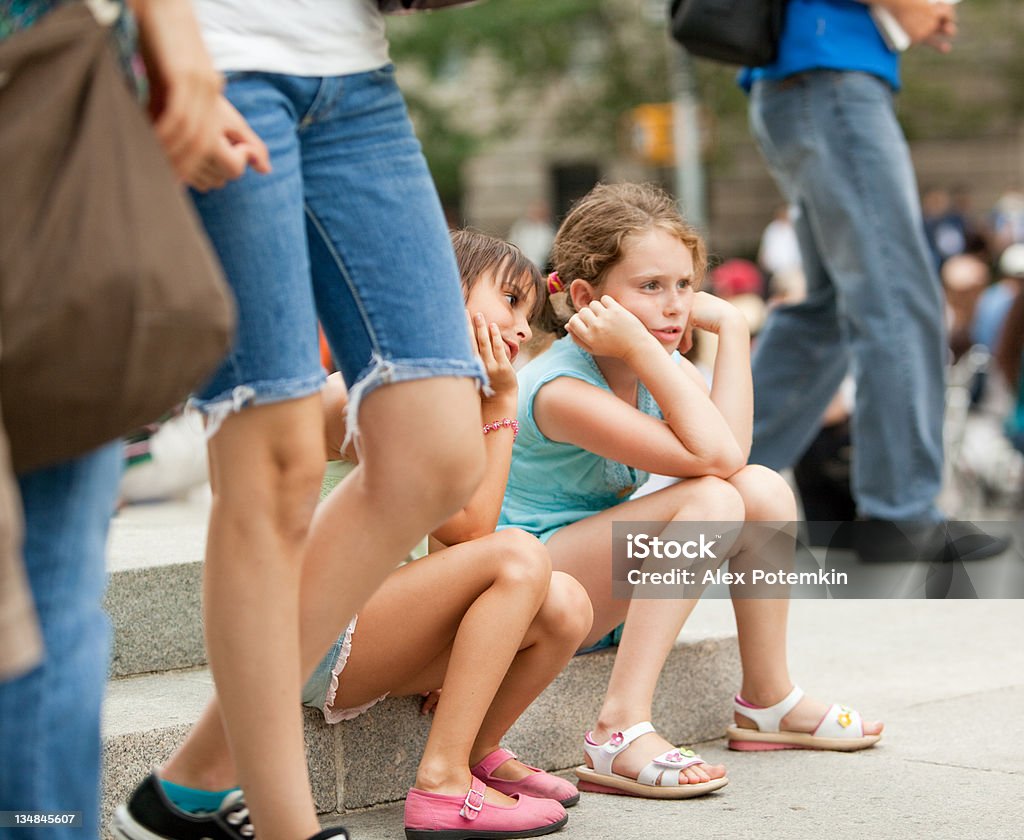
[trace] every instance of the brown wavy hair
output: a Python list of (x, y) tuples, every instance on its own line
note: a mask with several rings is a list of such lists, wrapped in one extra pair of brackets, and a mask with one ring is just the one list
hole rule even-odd
[[(629, 237), (659, 228), (678, 238), (691, 253), (694, 266), (694, 287), (699, 288), (707, 269), (707, 252), (703, 239), (695, 228), (684, 220), (674, 199), (658, 186), (651, 184), (620, 183), (597, 185), (573, 206), (556, 233), (550, 261), (567, 290), (573, 280), (582, 279), (599, 288), (609, 271), (624, 257), (625, 243)], [(566, 335), (564, 326), (571, 314), (571, 299), (566, 295), (567, 310), (559, 313), (549, 300), (538, 322), (540, 328), (561, 336)]]
[(465, 298), (484, 273), (490, 273), (496, 282), (524, 297), (532, 294), (534, 303), (529, 316), (531, 322), (536, 320), (545, 306), (547, 295), (545, 280), (537, 266), (514, 245), (505, 241), (471, 229), (458, 229), (450, 232)]

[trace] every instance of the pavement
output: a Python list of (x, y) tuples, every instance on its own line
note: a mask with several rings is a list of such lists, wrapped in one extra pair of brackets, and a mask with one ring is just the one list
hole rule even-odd
[[(585, 793), (570, 813), (569, 825), (555, 836), (561, 840), (604, 838), (651, 840), (687, 838), (873, 838), (946, 838), (960, 840), (1024, 837), (1024, 623), (1024, 602), (1009, 600), (936, 601), (856, 600), (795, 600), (790, 607), (790, 663), (792, 676), (808, 693), (823, 700), (843, 702), (886, 724), (885, 736), (876, 748), (850, 754), (816, 752), (732, 753), (721, 740), (696, 745), (708, 762), (727, 764), (731, 782), (725, 789), (702, 798), (673, 803)], [(354, 840), (389, 840), (402, 837), (402, 803), (347, 814), (343, 819)], [(735, 630), (728, 601), (706, 600), (699, 605), (683, 635), (701, 636)]]
[[(652, 840), (704, 837), (844, 840), (848, 838), (948, 838), (958, 840), (1024, 837), (1024, 719), (1024, 706), (1024, 600), (847, 600), (795, 599), (791, 602), (789, 660), (793, 678), (811, 695), (828, 702), (840, 701), (887, 725), (879, 746), (854, 754), (799, 752), (731, 753), (722, 739), (695, 745), (708, 762), (727, 765), (731, 782), (725, 789), (704, 798), (673, 803), (585, 793), (557, 840), (604, 838)], [(201, 555), (201, 540), (192, 533), (202, 517), (189, 505), (179, 511), (166, 507), (122, 512), (112, 541), (111, 570), (114, 579), (123, 574), (126, 604), (165, 566), (183, 577)], [(402, 838), (402, 802), (348, 813), (342, 819), (355, 840)], [(694, 642), (726, 638), (736, 632), (729, 601), (705, 597), (690, 619), (680, 640)], [(1024, 565), (1016, 539), (1014, 556), (967, 566), (976, 582), (1018, 580)], [(544, 722), (530, 725), (530, 738), (554, 743), (567, 733), (542, 730), (555, 725), (556, 716), (540, 715)], [(191, 653), (180, 662), (129, 668), (133, 646), (124, 644), (127, 674), (193, 665)], [(684, 693), (689, 669), (666, 671), (662, 683), (675, 681)], [(397, 769), (377, 758), (375, 769), (395, 787)], [(209, 691), (201, 672), (178, 673), (196, 682), (196, 691)], [(707, 688), (692, 687), (686, 705)], [(166, 597), (169, 583), (162, 578), (156, 590)], [(169, 746), (181, 739), (177, 730), (167, 737)], [(357, 738), (363, 748), (373, 746), (371, 737)], [(1007, 516), (1002, 525), (1014, 529), (1021, 527)], [(166, 654), (174, 638), (156, 645)], [(198, 583), (185, 580), (181, 586), (198, 591)], [(715, 696), (729, 692), (724, 685), (714, 686)], [(179, 623), (198, 624), (189, 613)], [(696, 713), (685, 711), (697, 731)], [(153, 651), (152, 638), (139, 649)], [(374, 761), (360, 765), (360, 777)]]

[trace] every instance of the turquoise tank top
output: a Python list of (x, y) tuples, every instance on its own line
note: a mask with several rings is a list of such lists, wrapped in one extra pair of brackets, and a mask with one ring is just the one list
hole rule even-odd
[[(544, 436), (536, 424), (533, 411), (534, 400), (541, 387), (559, 377), (572, 377), (611, 392), (593, 357), (581, 349), (568, 336), (555, 342), (549, 351), (532, 361), (520, 371), (518, 406), (519, 435), (513, 447), (512, 462), (498, 528), (516, 527), (529, 532), (545, 542), (562, 527), (620, 504), (648, 479), (648, 473), (597, 455), (572, 444), (554, 441)], [(637, 409), (661, 420), (661, 411), (644, 385), (638, 383)]]

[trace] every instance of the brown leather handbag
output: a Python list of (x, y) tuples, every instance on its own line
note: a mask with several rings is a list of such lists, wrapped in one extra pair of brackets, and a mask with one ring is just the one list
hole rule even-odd
[(209, 374), (228, 349), (234, 321), (233, 304), (212, 251), (182, 187), (177, 182), (147, 118), (127, 86), (102, 27), (82, 3), (74, 3), (52, 12), (36, 25), (0, 42), (0, 398), (14, 469), (19, 472), (76, 456), (154, 419), (181, 400)]

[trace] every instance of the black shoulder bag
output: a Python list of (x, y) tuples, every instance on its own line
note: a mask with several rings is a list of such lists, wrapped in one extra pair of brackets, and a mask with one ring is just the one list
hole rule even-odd
[(775, 59), (788, 0), (672, 0), (670, 11), (672, 36), (692, 54), (727, 63), (755, 67), (771, 63)]

